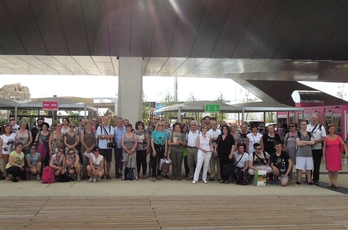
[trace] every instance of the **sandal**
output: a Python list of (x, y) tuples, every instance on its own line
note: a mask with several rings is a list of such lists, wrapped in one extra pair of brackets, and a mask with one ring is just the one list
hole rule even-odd
[(161, 180), (163, 179), (159, 176), (157, 176), (156, 178), (157, 180)]
[(146, 175), (144, 175), (143, 174), (142, 179), (146, 179)]
[(332, 186), (337, 189), (339, 188), (339, 186), (335, 184)]
[(328, 184), (327, 186), (328, 188), (332, 188), (334, 186), (332, 184)]
[(150, 181), (155, 182), (156, 182), (156, 179), (154, 178)]

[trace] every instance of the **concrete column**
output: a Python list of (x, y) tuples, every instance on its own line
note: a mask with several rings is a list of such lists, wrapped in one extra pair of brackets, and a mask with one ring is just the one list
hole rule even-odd
[(117, 115), (120, 117), (129, 119), (130, 123), (134, 126), (136, 121), (142, 120), (142, 88), (143, 78), (142, 74), (143, 62), (143, 57), (119, 57), (119, 68), (118, 101), (118, 108)]

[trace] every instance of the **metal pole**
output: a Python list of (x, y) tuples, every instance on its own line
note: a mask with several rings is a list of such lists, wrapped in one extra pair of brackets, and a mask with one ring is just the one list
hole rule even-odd
[(181, 123), (181, 106), (178, 106), (178, 122)]

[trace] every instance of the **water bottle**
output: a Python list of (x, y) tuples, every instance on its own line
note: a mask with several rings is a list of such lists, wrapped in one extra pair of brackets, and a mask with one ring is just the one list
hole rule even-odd
[(344, 162), (344, 165), (347, 165), (347, 161), (348, 161), (345, 157), (343, 164)]

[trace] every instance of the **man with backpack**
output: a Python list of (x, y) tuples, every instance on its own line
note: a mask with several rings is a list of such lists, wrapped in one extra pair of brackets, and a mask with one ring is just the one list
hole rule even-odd
[(306, 169), (306, 174), (308, 179), (307, 184), (309, 185), (313, 185), (312, 178), (313, 163), (313, 160), (311, 148), (314, 143), (314, 139), (310, 132), (307, 132), (307, 123), (304, 119), (300, 124), (300, 131), (296, 133), (295, 138), (297, 146), (298, 146), (296, 156), (296, 161), (297, 181), (295, 185), (296, 186), (297, 186), (301, 185), (302, 171)]
[(324, 127), (320, 124), (318, 124), (318, 116), (314, 114), (311, 117), (311, 123), (307, 125), (307, 131), (310, 132), (313, 137), (315, 142), (313, 146), (312, 147), (312, 153), (314, 166), (313, 173), (313, 182), (315, 185), (319, 185), (319, 181), (320, 165), (322, 160), (323, 152), (322, 148), (322, 144), (326, 135), (326, 131)]

